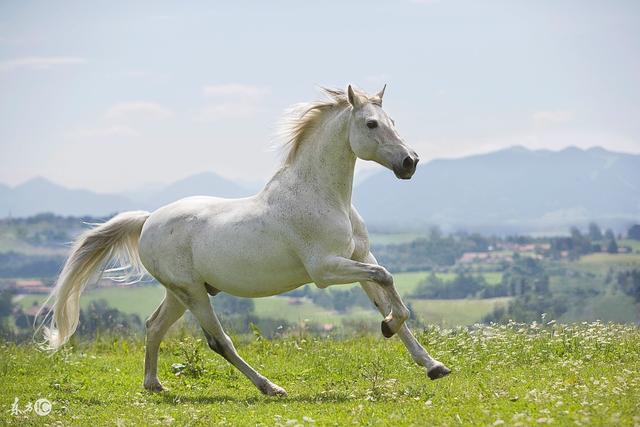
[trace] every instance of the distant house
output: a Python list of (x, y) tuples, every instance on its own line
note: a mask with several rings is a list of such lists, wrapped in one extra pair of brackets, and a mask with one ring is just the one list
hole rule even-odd
[(507, 242), (500, 242), (496, 245), (498, 249), (510, 251), (518, 253), (547, 252), (551, 250), (551, 243), (533, 243), (523, 244)]
[(47, 294), (52, 290), (42, 280), (36, 279), (16, 279), (13, 283), (11, 287), (19, 294)]
[(506, 261), (509, 262), (513, 260), (511, 254), (503, 252), (465, 252), (458, 261), (458, 263), (463, 264), (467, 264), (479, 262), (480, 263), (498, 263), (502, 261)]
[(486, 252), (465, 252), (461, 257), (458, 261), (458, 262), (462, 264), (466, 264), (484, 260), (490, 257), (490, 253)]

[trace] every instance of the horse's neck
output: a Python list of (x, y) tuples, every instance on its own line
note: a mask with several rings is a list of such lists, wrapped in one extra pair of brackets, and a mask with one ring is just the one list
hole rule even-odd
[(350, 147), (348, 140), (348, 122), (350, 114), (347, 110), (326, 113), (326, 119), (320, 123), (307, 135), (298, 148), (296, 155), (292, 162), (286, 166), (286, 179), (293, 185), (303, 185), (302, 189), (317, 197), (318, 204), (328, 204), (345, 209), (349, 212), (351, 205), (352, 187), (356, 157)]

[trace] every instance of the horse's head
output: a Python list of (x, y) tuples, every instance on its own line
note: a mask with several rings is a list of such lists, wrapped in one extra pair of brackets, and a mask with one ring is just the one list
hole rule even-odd
[(382, 108), (382, 100), (386, 86), (379, 93), (372, 97), (355, 92), (349, 84), (347, 91), (348, 100), (352, 108), (348, 135), (351, 148), (356, 156), (364, 160), (372, 160), (392, 170), (399, 179), (410, 179), (414, 173), (419, 160), (417, 153), (404, 142), (396, 130), (394, 122)]

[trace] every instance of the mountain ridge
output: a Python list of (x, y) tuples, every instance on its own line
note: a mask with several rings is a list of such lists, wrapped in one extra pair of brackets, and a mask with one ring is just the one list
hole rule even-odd
[[(515, 146), (504, 149), (457, 158), (438, 158), (420, 165), (411, 181), (398, 181), (389, 170), (381, 170), (370, 174), (354, 186), (353, 202), (367, 222), (375, 227), (418, 228), (430, 225), (439, 225), (446, 228), (502, 226), (539, 229), (592, 220), (611, 221), (628, 221), (640, 219), (640, 155), (609, 151), (601, 147), (582, 149), (570, 146), (558, 151), (542, 149), (532, 150), (522, 146)], [(39, 175), (12, 188), (0, 183), (0, 216), (27, 216), (43, 212), (51, 212), (63, 215), (87, 215), (102, 216), (125, 210), (138, 209), (153, 210), (163, 205), (191, 195), (208, 195), (234, 198), (252, 195), (255, 191), (210, 171), (204, 171), (140, 194), (134, 198), (121, 194), (105, 194), (82, 189), (69, 189)]]

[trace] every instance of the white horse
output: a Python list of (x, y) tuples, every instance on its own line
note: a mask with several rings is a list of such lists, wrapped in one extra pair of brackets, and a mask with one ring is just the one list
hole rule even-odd
[(164, 389), (157, 377), (157, 360), (160, 341), (171, 325), (189, 308), (202, 328), (209, 346), (246, 375), (266, 395), (285, 395), (285, 391), (255, 370), (240, 357), (212, 309), (208, 296), (222, 292), (241, 297), (262, 297), (284, 293), (310, 282), (320, 287), (358, 282), (383, 316), (382, 333), (386, 338), (398, 334), (416, 363), (425, 367), (431, 380), (445, 376), (451, 371), (429, 355), (404, 324), (410, 313), (396, 291), (391, 274), (377, 263), (369, 248), (368, 234), (362, 219), (351, 203), (355, 159), (372, 160), (392, 170), (399, 179), (410, 179), (416, 170), (418, 156), (398, 135), (393, 121), (382, 108), (384, 89), (373, 97), (349, 87), (346, 91), (324, 89), (330, 100), (300, 105), (289, 116), (286, 160), (261, 192), (254, 196), (240, 199), (225, 199), (210, 197), (190, 197), (165, 206), (153, 212), (125, 212), (88, 231), (77, 240), (53, 291), (53, 317), (45, 335), (49, 350), (59, 349), (75, 331), (78, 323), (80, 293), (88, 283), (104, 270), (111, 259), (131, 267), (130, 274), (143, 274), (145, 270), (166, 287), (165, 299), (146, 322), (146, 343), (144, 388), (159, 392)]

